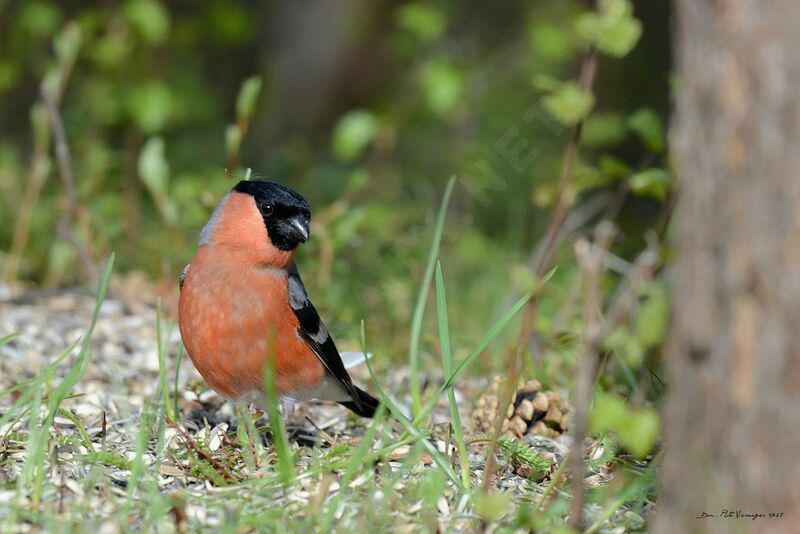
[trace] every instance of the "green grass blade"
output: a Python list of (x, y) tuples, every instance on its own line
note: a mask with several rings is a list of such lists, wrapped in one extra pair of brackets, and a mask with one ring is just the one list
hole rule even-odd
[(144, 499), (146, 507), (146, 518), (143, 530), (149, 532), (157, 530), (154, 526), (171, 508), (168, 498), (161, 492), (159, 484), (160, 478), (161, 468), (165, 460), (166, 427), (167, 423), (165, 410), (158, 415), (157, 420), (155, 447), (154, 446), (155, 457), (153, 462), (149, 469), (151, 476), (146, 486)]
[(164, 345), (162, 330), (161, 305), (161, 301), (159, 298), (157, 302), (156, 315), (157, 351), (159, 367), (159, 386), (162, 405), (166, 411), (168, 421), (175, 422), (175, 414), (173, 410), (173, 405), (170, 403), (169, 394), (166, 359), (166, 348)]
[(180, 343), (176, 360), (174, 380), (173, 405), (173, 413), (176, 419), (180, 416), (179, 404), (179, 400), (180, 396), (179, 389), (179, 375), (184, 349), (183, 343)]
[(338, 493), (329, 500), (327, 513), (325, 515), (320, 530), (322, 532), (329, 532), (332, 525), (343, 494), (347, 489), (360, 470), (372, 463), (368, 453), (380, 422), (386, 411), (386, 406), (382, 401), (378, 407), (373, 418), (362, 437), (360, 442), (349, 461), (345, 471), (339, 481), (340, 488)]
[(14, 339), (20, 336), (20, 332), (14, 332), (0, 338), (0, 345), (3, 345), (8, 343)]
[(49, 383), (58, 368), (67, 356), (71, 353), (81, 340), (81, 337), (74, 341), (63, 351), (61, 355), (43, 370), (37, 377), (12, 387), (4, 391), (1, 396), (5, 396), (10, 394), (17, 390), (24, 389), (15, 403), (0, 418), (0, 428), (12, 419), (20, 408), (29, 409), (31, 400), (36, 392), (41, 392), (44, 388), (44, 383)]
[[(23, 467), (23, 474), (18, 481), (18, 490), (24, 491), (33, 482), (31, 501), (36, 505), (40, 504), (44, 475), (44, 459), (49, 439), (49, 430), (63, 400), (68, 396), (69, 392), (85, 373), (91, 360), (89, 349), (90, 340), (94, 330), (107, 289), (114, 262), (114, 254), (112, 253), (106, 265), (98, 291), (94, 311), (87, 332), (82, 341), (81, 348), (75, 362), (65, 377), (48, 398), (48, 413), (39, 426), (31, 429), (28, 451), (28, 456)], [(35, 424), (41, 402), (41, 388), (37, 393), (31, 413), (31, 425)]]
[(126, 517), (132, 505), (134, 496), (139, 484), (140, 479), (146, 468), (144, 461), (144, 455), (152, 433), (151, 428), (153, 413), (151, 408), (150, 399), (146, 399), (142, 410), (139, 431), (137, 438), (134, 458), (130, 466), (130, 475), (127, 488), (128, 492), (124, 512), (120, 517)]
[(14, 502), (11, 506), (4, 531), (11, 532), (11, 527), (17, 523), (17, 515), (21, 508), (19, 503), (23, 494), (30, 486), (36, 474), (37, 467), (42, 472), (44, 468), (43, 459), (33, 458), (31, 450), (39, 450), (39, 442), (42, 438), (42, 434), (36, 425), (39, 417), (39, 413), (42, 403), (43, 392), (45, 384), (49, 384), (49, 376), (47, 381), (40, 384), (42, 387), (29, 390), (32, 391), (32, 400), (29, 406), (30, 416), (28, 423), (28, 436), (27, 443), (28, 455), (24, 463), (16, 485), (16, 494)]
[(75, 426), (81, 439), (82, 444), (90, 453), (94, 452), (94, 447), (83, 423), (75, 413), (68, 409), (60, 408), (57, 412), (71, 421)]
[(482, 339), (476, 348), (458, 365), (453, 373), (449, 376), (447, 380), (440, 388), (436, 394), (431, 397), (421, 411), (415, 418), (413, 422), (415, 426), (419, 425), (430, 413), (439, 398), (454, 382), (466, 369), (470, 365), (476, 360), (503, 329), (524, 306), (529, 299), (531, 295), (525, 295), (516, 302), (492, 327)]
[(237, 438), (240, 450), (240, 454), (247, 468), (250, 472), (254, 472), (257, 467), (257, 460), (258, 454), (257, 449), (260, 444), (259, 435), (248, 407), (237, 405), (235, 408), (235, 412), (238, 423), (237, 432)]
[[(450, 376), (452, 372), (452, 355), (450, 339), (446, 295), (442, 271), (441, 262), (436, 262), (435, 285), (440, 347), (444, 376)], [(454, 388), (452, 384), (447, 390), (448, 399), (454, 436), (458, 450), (463, 485), (466, 489), (471, 487), (471, 475), (463, 429), (456, 401)]]
[[(392, 417), (404, 427), (406, 433), (418, 439), (423, 445), (436, 465), (444, 471), (451, 480), (456, 484), (461, 486), (462, 482), (447, 460), (437, 448), (429, 441), (425, 438), (425, 434), (414, 425), (397, 407), (377, 380), (375, 376), (371, 365), (368, 358), (365, 361), (371, 377), (380, 397), (381, 404), (385, 404)], [(362, 319), (361, 326), (362, 351), (366, 354), (365, 343), (365, 327)], [(469, 488), (462, 488), (465, 492)]]
[[(280, 411), (275, 372), (274, 342), (269, 344), (271, 349), (267, 359), (268, 364), (264, 366), (264, 383), (267, 408), (272, 434), (272, 440), (277, 456), (277, 466), (281, 481), (285, 485), (290, 484), (295, 478), (294, 461), (282, 415)], [(276, 337), (273, 331), (272, 340)]]
[(425, 271), (412, 318), (409, 346), (410, 389), (412, 404), (412, 414), (420, 413), (421, 405), (421, 382), (419, 374), (419, 361), (420, 343), (423, 318), (435, 264), (439, 251), (447, 209), (456, 179), (455, 175), (448, 182), (439, 211), (433, 238)]

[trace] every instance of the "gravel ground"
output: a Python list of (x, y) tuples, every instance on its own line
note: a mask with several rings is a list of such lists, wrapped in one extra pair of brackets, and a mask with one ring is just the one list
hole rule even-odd
[[(157, 398), (159, 377), (155, 307), (146, 303), (151, 295), (141, 292), (142, 300), (116, 296), (126, 293), (113, 289), (103, 304), (91, 343), (92, 363), (62, 406), (72, 411), (84, 427), (92, 446), (67, 440), (50, 452), (47, 483), (42, 500), (58, 500), (60, 509), (71, 502), (93, 502), (85, 518), (114, 532), (119, 522), (102, 522), (118, 510), (119, 502), (109, 496), (125, 497), (132, 470), (128, 462), (136, 457), (136, 442), (145, 407)], [(250, 465), (228, 460), (232, 450), (242, 457), (235, 431), (237, 422), (233, 407), (208, 389), (187, 358), (182, 359), (177, 377), (179, 419), (164, 430), (163, 454), (158, 454), (155, 443), (150, 443), (143, 457), (146, 465), (159, 461), (158, 489), (162, 492), (185, 491), (191, 498), (171, 510), (178, 528), (181, 523), (215, 528), (223, 523), (226, 508), (216, 509), (202, 499), (224, 490), (206, 476), (200, 476), (194, 466), (190, 442), (200, 443), (208, 460), (227, 482), (243, 482), (274, 472), (274, 465)], [(22, 292), (0, 285), (0, 337), (18, 331), (21, 335), (0, 347), (0, 392), (36, 376), (85, 333), (95, 304), (91, 294), (74, 291)], [(342, 407), (326, 404), (305, 404), (295, 414), (294, 448), (299, 470), (319, 459), (320, 447), (310, 447), (315, 441), (327, 449), (341, 443), (356, 445), (366, 426)], [(12, 485), (24, 466), (26, 417), (0, 428), (0, 517), (5, 507), (26, 505)], [(510, 461), (499, 469), (495, 487), (508, 495), (529, 500), (543, 493), (546, 483), (535, 485)], [(527, 434), (522, 439), (557, 468), (568, 451), (568, 436), (549, 437)], [(459, 529), (475, 523), (475, 517), (464, 512), (464, 500), (443, 498), (437, 505), (440, 524)], [(463, 421), (468, 421), (488, 380), (460, 380), (457, 390)], [(312, 501), (320, 491), (319, 483), (328, 484), (322, 496), (337, 491), (339, 482), (310, 477), (300, 482), (285, 506)], [(434, 441), (442, 452), (448, 449), (447, 427), (449, 414), (444, 397), (433, 413)], [(164, 327), (171, 391), (175, 377), (175, 363), (182, 344), (176, 327)], [(483, 476), (485, 442), (468, 433), (467, 438), (475, 442), (470, 448), (469, 461), (476, 480)], [(393, 449), (386, 462), (389, 471), (398, 473), (400, 486), (413, 476), (401, 466), (411, 447)], [(79, 430), (72, 419), (59, 414), (52, 427), (57, 436), (76, 436)], [(591, 471), (587, 484), (607, 484), (614, 476), (605, 465)], [(634, 517), (623, 507), (614, 516), (627, 526), (620, 531), (643, 525), (642, 517)], [(114, 458), (102, 460), (99, 473), (83, 460), (99, 451), (112, 451)], [(394, 371), (387, 391), (406, 391), (407, 373)], [(76, 347), (56, 372), (55, 383), (66, 374), (79, 351)], [(0, 397), (0, 417), (15, 396)], [(414, 504), (409, 509), (396, 511), (398, 518), (415, 516)], [(355, 381), (365, 382), (366, 369), (355, 369)], [(108, 483), (85, 484), (87, 477), (100, 477)], [(599, 507), (589, 504), (589, 516), (599, 514)], [(419, 460), (423, 468), (432, 461), (423, 455)]]

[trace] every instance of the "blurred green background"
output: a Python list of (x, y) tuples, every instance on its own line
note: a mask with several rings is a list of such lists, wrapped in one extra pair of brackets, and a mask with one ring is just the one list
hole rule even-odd
[[(58, 226), (64, 218), (73, 219), (71, 233), (97, 265), (113, 250), (121, 273), (142, 272), (155, 283), (166, 280), (174, 298), (178, 273), (193, 254), (200, 229), (223, 194), (248, 172), (292, 187), (309, 199), (313, 212), (312, 239), (297, 256), (313, 299), (337, 337), (355, 341), (362, 316), (374, 347), (403, 358), (409, 322), (431, 241), (436, 211), (449, 176), (458, 176), (440, 254), (448, 289), (455, 347), (468, 347), (532, 281), (531, 262), (556, 195), (556, 183), (570, 127), (586, 115), (573, 193), (578, 232), (591, 226), (609, 208), (620, 229), (613, 252), (628, 261), (643, 247), (649, 231), (661, 232), (669, 190), (663, 126), (669, 111), (669, 3), (638, 2), (632, 15), (618, 11), (626, 2), (608, 2), (599, 21), (589, 20), (590, 3), (556, 0), (487, 2), (355, 0), (311, 2), (109, 0), (95, 1), (0, 0), (0, 259), (5, 280), (56, 286), (88, 283), (82, 260)], [(554, 262), (560, 267), (543, 300), (539, 331), (551, 338), (547, 351), (569, 350), (570, 321), (557, 332), (549, 328), (572, 286), (577, 269), (568, 240)], [(58, 165), (48, 117), (40, 97), (42, 85), (58, 103), (72, 159), (76, 205), (73, 216)], [(592, 23), (606, 32), (592, 96), (576, 92), (574, 83)], [(632, 325), (615, 340), (634, 367), (661, 341), (653, 327)], [(655, 297), (656, 330), (666, 321), (662, 286), (648, 286), (643, 298)], [(545, 359), (553, 376), (571, 360)]]

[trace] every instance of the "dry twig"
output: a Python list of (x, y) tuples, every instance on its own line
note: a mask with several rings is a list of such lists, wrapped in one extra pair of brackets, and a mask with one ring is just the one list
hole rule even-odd
[[(559, 196), (555, 207), (551, 215), (541, 248), (535, 271), (537, 278), (541, 280), (550, 268), (553, 255), (563, 235), (562, 229), (569, 213), (571, 190), (574, 174), (574, 169), (578, 154), (582, 125), (582, 121), (573, 127), (564, 154), (559, 181)], [(523, 317), (518, 344), (510, 350), (506, 367), (509, 371), (507, 375), (506, 384), (498, 406), (497, 420), (502, 421), (513, 396), (521, 368), (523, 353), (531, 338), (539, 304), (540, 293), (535, 293), (528, 302)], [(585, 91), (590, 91), (595, 78), (597, 66), (597, 51), (593, 46), (587, 52), (582, 61), (579, 79), (579, 87)], [(496, 467), (494, 456), (502, 425), (498, 425), (493, 433), (491, 443), (487, 451), (483, 487), (487, 488)]]
[(66, 211), (58, 226), (58, 233), (74, 250), (83, 265), (84, 273), (88, 278), (93, 286), (99, 282), (99, 272), (92, 259), (90, 251), (75, 235), (74, 223), (77, 219), (79, 206), (78, 206), (74, 175), (72, 168), (72, 160), (56, 97), (43, 85), (41, 89), (41, 96), (45, 106), (52, 131), (60, 176), (64, 185), (64, 193), (66, 200)]
[(222, 476), (227, 483), (236, 483), (237, 481), (236, 477), (223, 465), (219, 461), (209, 454), (196, 444), (192, 438), (185, 429), (178, 425), (175, 426), (185, 445), (200, 459), (205, 461), (211, 465), (218, 474)]
[(583, 476), (584, 470), (584, 440), (587, 433), (588, 415), (594, 383), (599, 361), (597, 351), (601, 338), (602, 326), (598, 315), (602, 307), (602, 294), (600, 282), (603, 271), (603, 263), (602, 258), (612, 242), (614, 231), (611, 222), (603, 222), (597, 227), (594, 245), (581, 238), (575, 245), (575, 252), (581, 266), (585, 282), (586, 297), (584, 304), (584, 350), (578, 366), (577, 382), (575, 388), (573, 404), (575, 410), (572, 431), (572, 445), (570, 453), (569, 467), (572, 489), (572, 498), (570, 514), (570, 524), (573, 528), (580, 529), (582, 524), (582, 510), (584, 498)]

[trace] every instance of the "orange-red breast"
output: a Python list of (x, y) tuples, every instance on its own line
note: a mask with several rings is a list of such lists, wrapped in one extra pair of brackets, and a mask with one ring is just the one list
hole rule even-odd
[(334, 342), (309, 299), (294, 260), (297, 247), (309, 238), (310, 208), (305, 199), (296, 192), (279, 184), (260, 181), (241, 181), (221, 201), (201, 233), (198, 251), (181, 275), (181, 290), (179, 304), (179, 323), (181, 335), (188, 354), (197, 369), (211, 387), (224, 397), (264, 408), (264, 366), (273, 361), (277, 388), (283, 413), (290, 415), (295, 401), (316, 399), (336, 401), (362, 416), (372, 417), (378, 404), (376, 399), (353, 384)]

